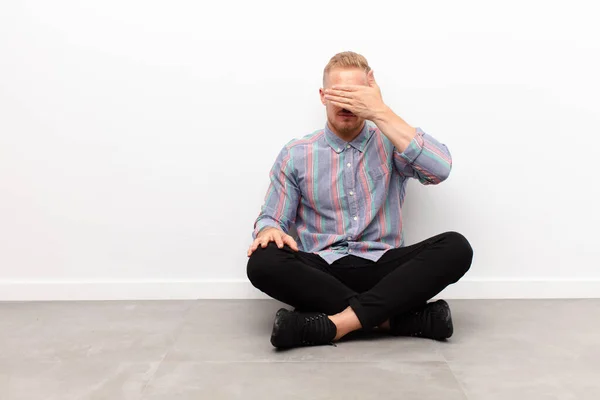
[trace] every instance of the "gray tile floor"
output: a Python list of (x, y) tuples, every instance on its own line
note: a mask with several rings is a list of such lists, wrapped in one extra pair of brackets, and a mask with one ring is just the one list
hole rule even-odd
[(240, 300), (0, 303), (0, 399), (54, 400), (89, 399), (369, 399), (504, 399), (516, 400), (555, 399), (600, 399), (600, 300), (478, 300), (450, 301), (455, 323), (455, 336), (443, 343), (417, 338), (358, 337), (330, 346), (277, 351), (268, 343), (272, 319), (280, 303), (267, 300)]

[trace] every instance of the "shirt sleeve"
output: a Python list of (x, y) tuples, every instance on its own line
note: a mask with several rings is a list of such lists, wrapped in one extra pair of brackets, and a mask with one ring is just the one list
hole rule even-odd
[(284, 147), (280, 152), (276, 160), (269, 173), (270, 181), (269, 187), (265, 196), (264, 203), (258, 216), (255, 221), (252, 236), (255, 240), (260, 231), (267, 227), (275, 227), (280, 229), (289, 234), (290, 225), (295, 222), (300, 196), (300, 191), (296, 182), (294, 171), (293, 160), (287, 147)]
[(447, 146), (424, 132), (421, 128), (417, 127), (415, 136), (404, 151), (401, 152), (394, 148), (393, 155), (394, 164), (396, 169), (401, 175), (418, 179), (423, 184), (437, 184), (443, 181), (448, 177), (452, 167), (452, 158)]

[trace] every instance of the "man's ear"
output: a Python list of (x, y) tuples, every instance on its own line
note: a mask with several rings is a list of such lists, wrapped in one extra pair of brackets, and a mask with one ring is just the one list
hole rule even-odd
[(324, 89), (322, 88), (320, 88), (319, 91), (321, 101), (323, 105), (327, 104), (325, 102), (325, 97), (324, 99), (325, 94), (324, 93)]
[(367, 75), (368, 86), (373, 87), (377, 86), (377, 84), (374, 77), (374, 73), (373, 70), (370, 70)]

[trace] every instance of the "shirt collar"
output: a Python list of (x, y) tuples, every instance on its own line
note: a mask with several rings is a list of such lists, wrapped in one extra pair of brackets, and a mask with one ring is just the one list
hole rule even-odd
[(373, 132), (366, 120), (364, 126), (360, 133), (350, 142), (346, 142), (330, 130), (328, 123), (326, 123), (325, 128), (325, 137), (328, 143), (336, 153), (340, 153), (345, 150), (347, 146), (351, 146), (363, 153), (363, 151), (372, 134)]

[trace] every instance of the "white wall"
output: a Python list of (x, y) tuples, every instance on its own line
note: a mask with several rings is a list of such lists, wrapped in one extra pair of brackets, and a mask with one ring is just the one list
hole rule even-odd
[(473, 267), (463, 281), (443, 294), (449, 297), (600, 297), (598, 229), (600, 196), (597, 173), (600, 126), (599, 102), (600, 32), (591, 2), (506, 1), (492, 5), (477, 1), (397, 2), (331, 2), (319, 8), (316, 3), (245, 1), (224, 2), (115, 0), (97, 2), (17, 0), (0, 4), (0, 299), (74, 299), (260, 297), (246, 280), (245, 270), (252, 227), (268, 184), (268, 171), (281, 147), (288, 141), (323, 127), (326, 116), (317, 96), (323, 67), (334, 53), (350, 49), (364, 54), (369, 60), (387, 103), (410, 124), (418, 126), (448, 145), (455, 161), (451, 177), (438, 187), (424, 187), (412, 181), (404, 208), (408, 245), (445, 230), (456, 230), (468, 236), (475, 251)]

